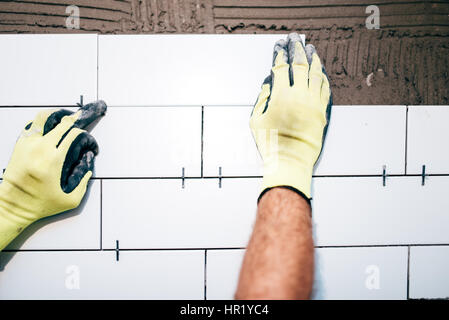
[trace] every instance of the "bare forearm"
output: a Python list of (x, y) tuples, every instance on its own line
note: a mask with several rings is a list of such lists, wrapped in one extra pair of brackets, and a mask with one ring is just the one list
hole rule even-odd
[(252, 236), (248, 246), (242, 267), (236, 297), (238, 299), (306, 299), (310, 297), (313, 281), (313, 245), (310, 206), (307, 201), (295, 192), (285, 188), (275, 188), (268, 191), (261, 199), (259, 203), (257, 217)]

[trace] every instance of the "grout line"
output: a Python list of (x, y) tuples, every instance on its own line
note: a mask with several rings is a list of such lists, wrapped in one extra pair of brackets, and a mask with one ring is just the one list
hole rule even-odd
[[(193, 177), (195, 176), (189, 177), (176, 176), (174, 177), (157, 177), (153, 176), (147, 177), (141, 176), (143, 177), (92, 177), (91, 180), (155, 180), (170, 180), (205, 179), (259, 179), (264, 178), (261, 176), (213, 176)], [(384, 176), (380, 174), (374, 175), (318, 175), (312, 177), (314, 178), (376, 178)], [(388, 174), (388, 177), (422, 177), (422, 173), (418, 174)], [(441, 174), (430, 174), (426, 173), (426, 177), (448, 177), (449, 173)], [(0, 177), (0, 182), (2, 179)]]
[[(246, 249), (246, 247), (218, 248), (214, 248), (202, 247), (190, 248), (183, 247), (179, 248), (120, 248), (120, 251), (190, 251), (219, 250), (242, 250)], [(109, 249), (103, 249), (103, 251), (115, 251), (115, 249), (111, 248)]]
[(408, 301), (410, 298), (410, 246), (408, 246), (408, 250), (407, 265), (407, 292), (406, 297)]
[(2, 253), (5, 252), (13, 253), (26, 252), (100, 252), (104, 250), (96, 249), (20, 249), (18, 250), (6, 249), (1, 251)]
[[(108, 109), (111, 108), (150, 108), (148, 109), (156, 108), (160, 109), (169, 108), (198, 108), (202, 106), (201, 104), (187, 105), (165, 105), (161, 104), (157, 105), (149, 105), (151, 104), (143, 105), (108, 105)], [(52, 104), (30, 105), (16, 105), (11, 104), (7, 105), (0, 105), (0, 109), (5, 108), (15, 109), (17, 110), (21, 108), (75, 108), (79, 105), (66, 104), (68, 105), (58, 104)], [(99, 84), (99, 79), (98, 82)], [(228, 106), (231, 107), (233, 106)]]
[[(259, 179), (264, 178), (261, 176), (243, 176), (202, 176), (181, 177), (183, 176), (164, 177), (150, 176), (146, 177), (142, 176), (138, 177), (93, 177), (90, 179), (97, 180), (155, 180), (160, 180), (183, 179), (246, 179)], [(368, 174), (364, 175), (314, 175), (313, 178), (378, 178), (384, 176), (381, 174)], [(422, 176), (421, 172), (416, 174), (388, 174), (388, 177), (420, 177)], [(449, 173), (439, 174), (427, 174), (426, 172), (426, 177), (445, 177), (449, 176)]]
[(409, 108), (410, 107), (406, 106), (406, 120), (405, 137), (405, 169), (404, 173), (407, 174), (407, 160), (408, 142), (408, 120)]
[(103, 212), (103, 181), (104, 180), (100, 179), (100, 250), (102, 250), (103, 249), (102, 244), (102, 240), (103, 240), (102, 236), (103, 236), (102, 232)]
[(207, 300), (207, 248), (205, 251), (204, 269), (204, 300)]
[(340, 245), (320, 246), (315, 246), (315, 248), (363, 248), (392, 247), (416, 247), (445, 246), (449, 246), (449, 244), (422, 244), (418, 244), (414, 243), (416, 244), (385, 244), (365, 245)]
[(10, 105), (6, 106), (0, 106), (0, 109), (17, 109), (15, 110), (22, 108), (22, 109), (29, 108), (34, 108), (38, 109), (43, 108), (75, 108), (80, 107), (77, 105)]
[(99, 94), (99, 49), (100, 51), (99, 42), (99, 36), (97, 33), (97, 75), (96, 84), (97, 88), (96, 93), (96, 99), (98, 102)]
[(203, 163), (204, 145), (204, 106), (202, 106), (201, 109), (201, 178), (203, 178)]
[[(173, 104), (175, 105), (165, 104), (160, 104), (156, 105), (148, 104), (142, 105), (122, 104), (118, 105), (112, 104), (108, 104), (108, 108), (147, 108), (151, 109), (155, 108), (159, 109), (170, 108), (177, 108), (175, 109), (184, 108), (199, 108), (214, 107), (216, 106), (208, 106), (200, 104), (185, 105)], [(0, 109), (3, 108), (15, 109), (17, 110), (21, 108), (75, 108), (79, 106), (71, 104), (50, 104), (28, 105), (19, 105), (9, 104), (7, 105), (0, 105)], [(97, 100), (99, 97), (99, 49), (98, 48), (97, 59), (97, 85)], [(249, 108), (253, 108), (255, 105), (243, 105), (245, 106), (237, 105), (225, 105), (221, 106), (216, 107), (236, 108), (242, 108), (240, 109)]]
[[(315, 246), (314, 249), (333, 249), (356, 248), (377, 248), (400, 247), (449, 247), (449, 243), (445, 244), (397, 244), (375, 245), (355, 245)], [(212, 248), (214, 247), (207, 248), (203, 247), (201, 248), (120, 248), (120, 251), (202, 251), (206, 250), (210, 251), (212, 250), (216, 251), (225, 250), (245, 250), (247, 247), (230, 247)], [(77, 252), (84, 251), (91, 252), (112, 251), (116, 251), (116, 248), (112, 248), (106, 249), (100, 249), (41, 249), (5, 250), (1, 252)]]

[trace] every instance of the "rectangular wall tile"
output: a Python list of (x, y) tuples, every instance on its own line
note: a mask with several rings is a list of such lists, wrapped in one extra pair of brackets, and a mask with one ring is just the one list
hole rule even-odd
[(92, 131), (100, 147), (100, 152), (96, 161), (96, 177), (181, 177), (183, 166), (185, 170), (185, 176), (200, 176), (201, 172), (201, 107), (196, 107), (113, 107), (108, 110), (106, 115)]
[(315, 271), (315, 277), (313, 299), (354, 299), (358, 300), (371, 299), (406, 299), (407, 295), (407, 247), (379, 247), (377, 248), (322, 248), (316, 250), (315, 261), (316, 266)]
[(0, 299), (4, 300), (11, 299), (204, 299), (204, 251), (140, 251), (136, 252), (128, 251), (120, 252), (120, 260), (116, 261), (114, 252), (99, 251), (95, 252), (83, 251), (79, 252), (38, 252), (0, 253), (0, 283)]
[[(107, 113), (95, 126), (91, 132), (99, 144), (100, 153), (96, 159), (95, 177), (181, 177), (183, 166), (185, 170), (185, 176), (200, 176), (201, 172), (201, 107), (126, 107), (122, 108), (113, 107), (108, 109)], [(0, 108), (0, 133), (3, 137), (0, 141), (0, 178), (2, 173), (1, 169), (6, 168), (18, 137), (25, 126), (31, 120), (44, 108)]]
[(448, 272), (449, 268), (449, 246), (427, 246), (423, 247), (410, 247), (410, 298), (417, 299), (449, 299), (449, 276)]
[(449, 130), (447, 126), (449, 119), (449, 106), (410, 106), (408, 110), (408, 125), (407, 164), (407, 173), (412, 174), (420, 174), (422, 171), (422, 166), (426, 165), (426, 173), (437, 174), (449, 174), (449, 150), (447, 146), (449, 138)]
[[(321, 158), (316, 167), (314, 175), (366, 175), (381, 174), (385, 164), (388, 174), (404, 174), (405, 160), (405, 136), (406, 110), (405, 106), (334, 106), (325, 144)], [(218, 167), (222, 166), (222, 176), (262, 176), (262, 163), (249, 127), (249, 122), (252, 106), (228, 107), (205, 107), (204, 114), (204, 176), (218, 176)]]
[(449, 199), (446, 194), (449, 189), (449, 177), (428, 177), (423, 187), (421, 183), (421, 177), (390, 177), (386, 179), (386, 187), (382, 186), (382, 177), (336, 177), (332, 178), (315, 178), (313, 186), (313, 198), (312, 205), (316, 246), (368, 245), (417, 244), (449, 244)]
[[(312, 299), (405, 299), (407, 292), (407, 247), (379, 247), (377, 248), (319, 248), (315, 250), (315, 278)], [(233, 299), (237, 285), (240, 270), (245, 250), (208, 250), (207, 255), (207, 300), (222, 299)]]
[(121, 248), (212, 248), (245, 247), (249, 238), (256, 212), (257, 199), (259, 192), (259, 179), (223, 179), (220, 189), (218, 179), (208, 179), (204, 180), (192, 179), (185, 180), (185, 186), (183, 190), (181, 179), (156, 179), (144, 180), (103, 180), (103, 248), (115, 248), (117, 239)]
[(252, 104), (257, 98), (262, 82), (270, 73), (274, 45), (276, 41), (287, 36), (281, 34), (271, 35), (115, 35), (99, 35), (99, 97), (105, 100), (111, 105), (117, 106), (130, 105), (207, 105)]
[(331, 119), (322, 155), (314, 174), (319, 175), (351, 175), (382, 174), (383, 166), (385, 166), (388, 174), (403, 174), (405, 165), (405, 142), (406, 120), (406, 106), (336, 106), (332, 111)]
[(75, 105), (80, 99), (80, 95), (84, 95), (84, 101), (96, 100), (97, 92), (97, 35), (84, 35), (78, 34), (60, 35), (0, 35), (0, 68), (2, 72), (0, 78), (0, 106), (37, 105)]
[(206, 296), (207, 300), (224, 300), (222, 299), (230, 300), (234, 299), (235, 292), (236, 292), (239, 275), (244, 256), (245, 250), (239, 249), (232, 250), (207, 250), (207, 294)]
[(249, 125), (250, 116), (253, 106), (228, 106), (224, 107), (204, 107), (203, 162), (203, 172), (204, 176), (219, 176), (219, 167), (222, 167), (222, 176), (262, 176), (262, 169), (263, 163), (258, 151)]
[(32, 224), (26, 229), (12, 242), (8, 245), (7, 250), (47, 250), (62, 249), (66, 250), (81, 249), (100, 249), (100, 227), (101, 213), (100, 204), (101, 200), (100, 189), (100, 181), (91, 181), (89, 188), (83, 200), (78, 208), (58, 215), (42, 219)]

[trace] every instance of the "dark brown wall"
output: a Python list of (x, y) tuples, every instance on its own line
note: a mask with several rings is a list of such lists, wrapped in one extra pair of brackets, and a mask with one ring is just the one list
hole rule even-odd
[[(331, 78), (336, 104), (449, 104), (448, 76), (449, 68), (449, 1), (383, 0), (360, 1), (350, 0), (191, 0), (102, 0), (95, 1), (80, 0), (23, 0), (19, 1), (0, 1), (0, 33), (55, 33), (78, 32), (119, 33), (285, 33), (296, 31), (307, 33), (308, 41), (316, 45)], [(80, 7), (81, 29), (76, 31), (65, 29), (66, 7), (73, 4)], [(366, 7), (372, 4), (379, 6), (381, 29), (369, 30), (365, 27)]]

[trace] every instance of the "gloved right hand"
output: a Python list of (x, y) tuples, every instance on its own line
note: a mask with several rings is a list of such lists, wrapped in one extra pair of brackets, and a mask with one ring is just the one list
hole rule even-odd
[(251, 115), (250, 126), (259, 151), (264, 163), (263, 184), (261, 196), (267, 191), (275, 187), (286, 187), (295, 191), (309, 201), (313, 168), (321, 152), (329, 121), (332, 102), (332, 97), (328, 79), (324, 69), (314, 47), (310, 45), (304, 47), (298, 34), (294, 33), (289, 35), (287, 41), (283, 40), (278, 41), (274, 48), (273, 66), (271, 74), (264, 82), (261, 92)]
[(47, 110), (40, 112), (34, 120), (26, 126), (18, 140), (0, 185), (0, 251), (4, 249), (19, 233), (36, 220), (72, 209), (79, 205), (84, 195), (94, 167), (94, 158), (98, 151), (98, 147), (94, 138), (84, 130), (91, 122), (105, 114), (107, 107), (103, 100), (81, 107), (76, 113), (66, 110)]

